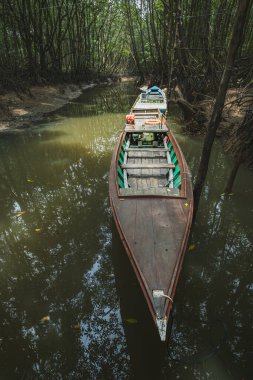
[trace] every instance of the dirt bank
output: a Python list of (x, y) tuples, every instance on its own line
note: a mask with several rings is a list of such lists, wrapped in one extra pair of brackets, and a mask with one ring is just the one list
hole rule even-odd
[(19, 96), (14, 92), (9, 92), (3, 95), (0, 95), (0, 134), (10, 130), (15, 130), (19, 128), (31, 126), (34, 123), (43, 120), (46, 116), (66, 104), (70, 100), (79, 96), (84, 89), (94, 86), (93, 84), (83, 84), (79, 85), (73, 84), (60, 84), (62, 85), (39, 86), (30, 87), (29, 93)]
[[(222, 118), (216, 134), (217, 137), (221, 137), (228, 138), (233, 130), (239, 127), (242, 122), (246, 110), (248, 106), (248, 102), (246, 102), (242, 105), (240, 102), (242, 95), (242, 89), (233, 88), (228, 90), (222, 115)], [(185, 132), (195, 135), (196, 134), (205, 134), (209, 120), (210, 120), (215, 100), (216, 99), (206, 96), (205, 100), (199, 102), (192, 107), (193, 111), (191, 120), (185, 122)]]

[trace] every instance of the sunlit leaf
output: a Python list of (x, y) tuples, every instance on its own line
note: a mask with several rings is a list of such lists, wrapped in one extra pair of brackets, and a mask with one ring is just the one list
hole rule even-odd
[(50, 320), (50, 317), (49, 316), (45, 316), (40, 319), (41, 322), (45, 322)]
[(74, 329), (79, 330), (81, 327), (80, 323), (77, 323), (72, 325)]
[(37, 228), (36, 227), (35, 232), (41, 232), (42, 230), (42, 228)]
[(196, 247), (195, 244), (191, 244), (188, 249), (188, 251), (191, 251), (195, 250)]
[(227, 195), (232, 196), (234, 195), (234, 193), (230, 193)]
[(27, 213), (27, 211), (20, 211), (22, 212), (18, 212), (15, 216), (19, 217)]
[(27, 182), (32, 183), (35, 181), (31, 179), (27, 179)]
[(126, 319), (126, 322), (130, 324), (136, 324), (139, 322), (134, 318), (128, 318), (130, 319)]
[(184, 203), (185, 207), (188, 207), (190, 205), (187, 203), (188, 202)]

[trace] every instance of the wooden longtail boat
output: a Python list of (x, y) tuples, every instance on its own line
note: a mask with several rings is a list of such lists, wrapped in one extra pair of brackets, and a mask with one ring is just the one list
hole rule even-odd
[(146, 112), (155, 109), (159, 109), (161, 113), (165, 114), (167, 110), (167, 103), (166, 96), (163, 90), (156, 86), (154, 86), (146, 89), (137, 97), (136, 101), (133, 106), (132, 111), (135, 112), (141, 112), (145, 111)]
[(158, 329), (162, 342), (166, 339), (167, 322), (173, 305), (173, 301), (192, 223), (193, 199), (191, 180), (188, 168), (184, 157), (174, 137), (168, 127), (164, 116), (157, 110), (128, 114), (128, 122), (120, 137), (112, 158), (110, 171), (109, 186), (110, 202), (117, 229), (146, 299), (149, 309)]

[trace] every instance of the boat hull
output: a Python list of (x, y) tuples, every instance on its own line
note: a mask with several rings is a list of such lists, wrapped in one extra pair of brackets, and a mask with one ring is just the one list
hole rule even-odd
[(162, 341), (166, 339), (166, 324), (173, 306), (173, 302), (191, 227), (193, 207), (193, 196), (189, 171), (182, 153), (173, 135), (169, 131), (169, 137), (180, 161), (181, 170), (183, 174), (182, 183), (182, 196), (163, 196), (141, 195), (125, 196), (120, 193), (117, 180), (117, 165), (120, 149), (125, 136), (123, 132), (120, 138), (113, 155), (110, 171), (109, 185), (110, 203), (116, 226), (134, 271), (138, 279), (152, 316), (157, 326)]

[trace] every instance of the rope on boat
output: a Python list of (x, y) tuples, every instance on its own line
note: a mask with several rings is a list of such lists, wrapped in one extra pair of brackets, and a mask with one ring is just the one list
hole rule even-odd
[(169, 296), (165, 294), (163, 290), (153, 290), (153, 297), (155, 298), (159, 298), (163, 297), (168, 299), (172, 302), (170, 303), (173, 303), (173, 299)]
[(170, 300), (171, 302), (172, 303), (173, 303), (173, 299), (169, 296), (164, 294), (161, 296), (164, 297)]

